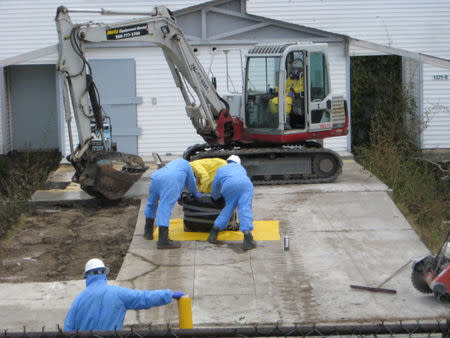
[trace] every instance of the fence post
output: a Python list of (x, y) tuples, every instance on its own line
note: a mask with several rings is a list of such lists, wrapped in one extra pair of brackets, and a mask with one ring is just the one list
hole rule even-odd
[(449, 333), (450, 335), (450, 316), (449, 319), (448, 317), (446, 321), (447, 327), (447, 332), (444, 332), (443, 330), (442, 334), (442, 338), (446, 338), (450, 336)]
[(179, 329), (192, 329), (193, 327), (192, 315), (191, 300), (189, 296), (185, 295), (178, 300), (179, 325)]

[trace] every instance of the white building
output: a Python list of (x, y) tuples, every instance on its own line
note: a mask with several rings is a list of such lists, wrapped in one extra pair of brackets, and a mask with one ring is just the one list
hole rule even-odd
[[(174, 12), (178, 22), (189, 39), (205, 69), (218, 79), (218, 92), (241, 92), (243, 56), (255, 43), (266, 41), (311, 41), (328, 43), (331, 57), (330, 68), (333, 92), (350, 98), (350, 56), (392, 53), (404, 57), (403, 65), (404, 81), (413, 81), (419, 114), (430, 116), (429, 125), (422, 135), (420, 145), (423, 149), (450, 148), (450, 1), (425, 2), (416, 0), (402, 1), (373, 0), (369, 2), (333, 0), (316, 1), (220, 0), (206, 2), (181, 0), (168, 1), (164, 4)], [(58, 148), (66, 155), (70, 150), (67, 129), (64, 118), (59, 76), (55, 68), (57, 35), (54, 20), (57, 8), (62, 3), (53, 0), (31, 1), (2, 0), (0, 4), (0, 66), (3, 70), (0, 80), (0, 153), (27, 148)], [(114, 117), (113, 133), (124, 146), (120, 150), (149, 157), (152, 152), (180, 154), (190, 145), (204, 142), (196, 133), (185, 113), (184, 102), (174, 83), (162, 53), (158, 47), (143, 43), (124, 42), (114, 48), (104, 43), (90, 44), (86, 55), (94, 66), (98, 89), (108, 88), (101, 97), (104, 110)], [(149, 11), (161, 2), (151, 0), (115, 1), (95, 1), (74, 0), (63, 3), (66, 7), (96, 10), (103, 8), (127, 11)], [(128, 17), (103, 17), (97, 14), (73, 13), (73, 22), (119, 22)], [(337, 150), (351, 150), (351, 137), (327, 138), (325, 146)], [(72, 128), (76, 137), (76, 129), (72, 121)]]

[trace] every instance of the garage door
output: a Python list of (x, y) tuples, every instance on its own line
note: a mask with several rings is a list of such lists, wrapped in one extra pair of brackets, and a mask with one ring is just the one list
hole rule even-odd
[(113, 142), (116, 142), (118, 151), (133, 154), (137, 154), (138, 150), (137, 140), (141, 130), (137, 126), (137, 112), (136, 105), (142, 102), (142, 98), (136, 96), (136, 70), (134, 59), (96, 59), (94, 60), (89, 60), (93, 71), (94, 80), (99, 92), (100, 98), (100, 102), (105, 112), (111, 119)]
[(57, 106), (56, 99), (56, 85), (55, 81), (56, 77), (56, 70), (54, 65), (25, 65), (23, 66), (12, 66), (8, 67), (8, 81), (10, 88), (10, 96), (12, 132), (12, 150), (17, 150), (21, 151), (30, 150), (59, 149)]

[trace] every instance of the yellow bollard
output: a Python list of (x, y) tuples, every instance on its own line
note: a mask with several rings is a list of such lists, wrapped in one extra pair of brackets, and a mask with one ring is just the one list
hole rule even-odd
[(192, 315), (191, 300), (189, 296), (185, 295), (178, 300), (179, 323), (179, 329), (191, 329), (193, 328)]

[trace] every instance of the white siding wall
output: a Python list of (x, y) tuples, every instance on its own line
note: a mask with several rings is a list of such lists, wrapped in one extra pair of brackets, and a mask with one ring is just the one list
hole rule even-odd
[[(6, 107), (6, 100), (5, 85), (4, 76), (0, 76), (0, 154), (2, 154), (7, 153), (8, 149), (7, 150), (7, 145), (3, 144), (3, 130), (5, 127), (7, 122), (4, 115), (5, 115), (7, 110)], [(4, 69), (0, 66), (0, 74), (3, 74)]]
[(356, 38), (412, 51), (425, 53), (444, 58), (448, 58), (450, 53), (450, 32), (449, 28), (450, 6), (450, 1), (444, 0), (374, 0), (366, 1), (344, 0), (304, 0), (300, 1), (294, 0), (279, 0), (275, 2), (271, 0), (247, 0), (247, 9), (249, 13), (264, 16), (350, 36)]
[[(54, 20), (57, 8), (62, 5), (72, 9), (76, 8), (98, 10), (102, 8), (120, 10), (151, 11), (155, 5), (160, 5), (162, 1), (152, 0), (135, 0), (131, 1), (115, 0), (97, 0), (93, 1), (77, 0), (42, 0), (38, 1), (28, 0), (0, 0), (0, 60), (37, 50), (57, 43), (56, 26)], [(102, 22), (115, 22), (128, 19), (126, 17), (104, 17), (94, 14), (85, 14), (73, 13), (72, 17), (74, 22), (85, 22), (90, 20)], [(165, 3), (170, 9), (174, 10), (198, 4), (202, 2), (197, 0), (170, 0)], [(2, 127), (0, 130), (0, 153), (8, 152), (8, 145), (3, 143)], [(30, 63), (55, 63), (55, 57), (50, 56)], [(5, 108), (5, 97), (0, 95), (0, 107)], [(8, 121), (3, 121), (4, 116), (0, 116), (1, 126)]]
[[(143, 156), (150, 156), (152, 152), (181, 154), (187, 146), (204, 141), (196, 133), (184, 110), (184, 102), (179, 91), (175, 86), (169, 70), (161, 51), (157, 48), (140, 48), (129, 50), (120, 48), (114, 49), (88, 49), (88, 58), (136, 58), (136, 67), (137, 95), (143, 97), (143, 103), (138, 106), (138, 124), (142, 129), (142, 133), (138, 140), (138, 153)], [(13, 1), (17, 8), (12, 7), (12, 1), (0, 1), (0, 27), (0, 41), (8, 45), (7, 49), (0, 49), (0, 59), (28, 52), (57, 43), (54, 19), (56, 8), (62, 3), (54, 1), (40, 1), (39, 7), (30, 1)], [(243, 56), (250, 46), (214, 46), (219, 50), (213, 55), (209, 47), (203, 47), (199, 49), (198, 57), (207, 71), (217, 77), (219, 93), (232, 92), (242, 92), (242, 76)], [(108, 8), (130, 10), (129, 6), (123, 6), (123, 1), (102, 1), (88, 4), (84, 1), (72, 1), (68, 4), (63, 4), (69, 8), (89, 8), (93, 9)], [(345, 61), (332, 59), (330, 67), (332, 72), (340, 73), (338, 81), (336, 75), (332, 75), (334, 89), (341, 87), (340, 93), (345, 94), (345, 65)], [(133, 10), (148, 10), (158, 3), (154, 1), (134, 1)], [(175, 9), (200, 3), (203, 1), (171, 1), (165, 4), (170, 8)], [(336, 138), (327, 142), (327, 146), (337, 150), (346, 148), (345, 138)], [(74, 22), (84, 22), (97, 17), (92, 14), (87, 15), (75, 13), (71, 15)], [(39, 64), (56, 62), (56, 55), (50, 55), (26, 63)], [(124, 16), (111, 18), (98, 16), (97, 21), (102, 22), (125, 20)], [(227, 85), (224, 49), (228, 50), (228, 65), (229, 77)], [(67, 155), (70, 148), (66, 126), (64, 132), (65, 138), (64, 147)], [(75, 146), (78, 142), (75, 121), (71, 121)], [(337, 47), (331, 54), (342, 53)], [(156, 105), (152, 104), (152, 97), (156, 98)]]
[[(398, 0), (394, 1), (382, 0), (361, 1), (341, 0), (306, 0), (302, 1), (288, 0), (247, 0), (247, 9), (249, 13), (348, 35), (353, 37), (412, 51), (425, 53), (449, 59), (450, 55), (450, 1)], [(179, 153), (188, 145), (200, 141), (184, 111), (184, 103), (178, 91), (173, 85), (173, 81), (160, 51), (156, 49), (151, 51), (141, 49), (129, 51), (90, 51), (88, 56), (92, 58), (136, 57), (138, 95), (144, 97), (144, 102), (138, 106), (138, 122), (143, 131), (139, 141), (139, 152), (146, 156), (153, 151)], [(97, 9), (101, 8), (146, 11), (161, 3), (154, 0), (135, 0), (126, 3), (122, 0), (97, 1), (73, 0), (69, 1), (43, 0), (38, 2), (29, 0), (0, 0), (0, 60), (55, 44), (57, 40), (54, 18), (57, 6), (64, 5), (69, 8)], [(426, 148), (441, 147), (450, 148), (450, 132), (449, 103), (450, 81), (433, 81), (433, 75), (440, 74), (449, 75), (450, 71), (424, 65), (423, 78), (423, 108), (432, 119), (423, 136), (422, 146)], [(346, 63), (343, 51), (336, 47), (330, 46), (332, 88), (334, 92), (346, 95)], [(219, 91), (226, 89), (224, 56), (216, 55), (213, 69), (219, 83)], [(74, 21), (81, 22), (94, 19), (100, 22), (116, 22), (127, 17), (103, 17), (90, 14), (73, 14)], [(171, 0), (164, 3), (172, 10), (203, 3), (195, 0)], [(326, 140), (325, 145), (337, 150), (346, 150), (347, 137)], [(207, 70), (211, 56), (207, 47), (198, 55)], [(228, 68), (234, 72), (240, 71), (240, 61), (231, 61)], [(240, 89), (241, 74), (232, 74), (232, 80)], [(175, 127), (173, 140), (167, 142), (167, 129)], [(33, 62), (38, 63), (54, 62), (54, 55)], [(152, 106), (151, 97), (157, 97), (157, 104)], [(5, 105), (0, 96), (0, 107)]]
[[(348, 98), (347, 93), (346, 77), (348, 72), (347, 69), (347, 59), (345, 55), (345, 50), (343, 44), (329, 44), (329, 56), (330, 68), (331, 88), (333, 95), (341, 95), (345, 97), (343, 98)], [(342, 136), (338, 137), (329, 138), (324, 140), (324, 146), (332, 149), (338, 151), (345, 151), (349, 150), (349, 136)]]
[[(294, 23), (337, 33), (348, 35), (355, 38), (419, 53), (423, 53), (450, 60), (450, 1), (446, 0), (372, 0), (368, 1), (342, 0), (304, 0), (300, 1), (292, 0), (280, 0), (275, 2), (271, 0), (247, 0), (247, 9), (249, 13)], [(450, 70), (439, 69), (425, 64), (423, 68), (423, 113), (431, 117), (428, 127), (422, 135), (422, 148), (450, 148), (450, 81), (439, 81), (433, 80), (433, 75), (440, 74), (447, 74), (450, 78)], [(376, 51), (353, 49), (351, 55), (359, 55), (380, 54)]]
[[(160, 5), (164, 2), (155, 0), (135, 0), (131, 1), (115, 0), (97, 0), (93, 1), (79, 0), (41, 0), (37, 1), (29, 0), (0, 0), (0, 41), (2, 48), (0, 48), (0, 60), (5, 58), (14, 56), (48, 46), (57, 43), (56, 26), (54, 21), (57, 8), (62, 5), (70, 9), (81, 9), (100, 10), (101, 8), (128, 11), (151, 11), (155, 5)], [(91, 14), (72, 13), (71, 16), (74, 22), (85, 22), (89, 21), (108, 22), (115, 22), (128, 19), (126, 16), (103, 16), (96, 14)], [(164, 3), (169, 9), (174, 10), (198, 4), (202, 2), (197, 0), (171, 0)]]
[[(428, 125), (423, 134), (422, 141), (422, 147), (426, 149), (441, 148), (450, 148), (450, 69), (444, 70), (432, 66), (424, 65), (423, 70), (423, 80), (424, 84), (423, 91), (423, 118), (428, 121)], [(441, 75), (446, 76), (447, 80), (435, 80), (434, 75)]]
[[(196, 134), (194, 129), (184, 110), (184, 101), (178, 89), (174, 84), (173, 79), (161, 50), (158, 48), (140, 48), (135, 52), (136, 65), (137, 95), (143, 97), (143, 103), (138, 106), (138, 124), (142, 129), (142, 134), (139, 138), (138, 143), (138, 150), (140, 155), (149, 156), (154, 151), (164, 154), (169, 153), (179, 154), (189, 144), (198, 143), (202, 140)], [(156, 98), (156, 105), (152, 105), (152, 97)]]
[[(185, 111), (185, 103), (179, 90), (176, 86), (161, 50), (155, 47), (150, 48), (140, 48), (129, 51), (118, 49), (112, 50), (108, 49), (89, 51), (89, 58), (116, 57), (124, 57), (127, 53), (136, 59), (136, 68), (137, 96), (143, 96), (143, 103), (138, 106), (138, 124), (142, 129), (142, 134), (138, 140), (138, 153), (143, 156), (150, 156), (152, 152), (180, 154), (189, 146), (198, 143), (204, 143), (203, 139), (197, 134)], [(216, 46), (219, 52), (214, 55), (214, 61), (212, 65), (212, 73), (217, 79), (219, 93), (227, 92), (225, 64), (225, 56), (220, 51), (220, 46)], [(232, 78), (235, 88), (240, 91), (242, 86), (241, 75), (242, 77), (240, 55), (237, 51), (230, 51), (228, 59), (229, 65), (229, 74)], [(210, 68), (212, 55), (209, 47), (200, 47), (198, 57), (207, 72)], [(156, 105), (152, 105), (152, 98), (156, 98)], [(227, 46), (227, 50), (234, 47)], [(229, 89), (233, 89), (230, 83)]]

